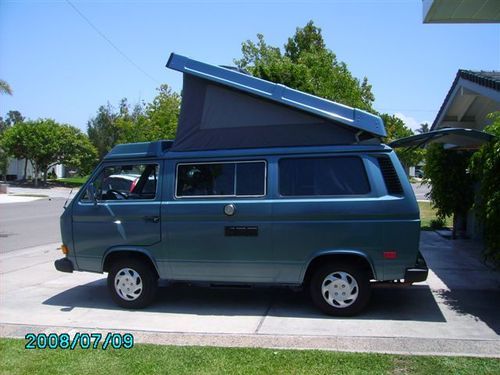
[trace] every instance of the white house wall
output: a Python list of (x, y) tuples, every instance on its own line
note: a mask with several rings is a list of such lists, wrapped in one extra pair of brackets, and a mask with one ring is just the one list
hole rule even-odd
[[(24, 173), (25, 159), (16, 159), (10, 158), (7, 173), (8, 176), (15, 176), (15, 179), (21, 179), (24, 177)], [(49, 173), (54, 171), (57, 177), (60, 178), (64, 177), (65, 169), (63, 165), (57, 164), (49, 169)], [(30, 162), (28, 162), (27, 171), (27, 175), (28, 179), (34, 177), (34, 168)]]

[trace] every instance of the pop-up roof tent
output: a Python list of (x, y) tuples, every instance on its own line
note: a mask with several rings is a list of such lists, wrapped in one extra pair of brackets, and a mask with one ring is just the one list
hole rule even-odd
[(386, 133), (382, 119), (378, 116), (289, 88), (283, 85), (272, 83), (232, 69), (203, 63), (172, 53), (166, 67), (183, 72), (183, 86), (181, 110), (176, 138), (172, 147), (172, 151), (205, 150), (263, 147), (276, 147), (318, 145), (330, 145), (380, 142), (380, 137), (385, 137)]

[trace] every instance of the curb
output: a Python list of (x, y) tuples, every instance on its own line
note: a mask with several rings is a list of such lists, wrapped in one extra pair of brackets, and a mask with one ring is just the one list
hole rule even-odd
[(341, 336), (295, 336), (289, 335), (239, 334), (188, 334), (169, 332), (159, 332), (132, 330), (112, 330), (92, 329), (69, 326), (49, 326), (0, 323), (0, 337), (23, 338), (28, 333), (54, 333), (58, 334), (67, 333), (72, 337), (77, 333), (101, 333), (104, 337), (108, 332), (125, 333), (132, 333), (134, 337), (134, 342), (161, 345), (190, 346), (237, 347), (279, 349), (320, 350), (346, 352), (391, 354), (404, 355), (451, 356), (485, 357), (500, 358), (500, 340), (446, 339), (415, 338), (403, 337), (363, 337)]

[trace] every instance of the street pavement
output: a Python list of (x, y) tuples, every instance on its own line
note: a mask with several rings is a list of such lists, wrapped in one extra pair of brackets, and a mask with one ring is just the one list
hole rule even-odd
[[(0, 233), (19, 233), (0, 238), (0, 336), (22, 337), (29, 332), (122, 332), (132, 332), (137, 342), (183, 345), (252, 346), (283, 348), (309, 348), (333, 350), (414, 354), (463, 355), (500, 357), (500, 275), (480, 262), (480, 247), (472, 241), (450, 241), (433, 232), (422, 232), (421, 249), (431, 269), (427, 282), (411, 286), (380, 284), (374, 287), (371, 303), (365, 312), (353, 318), (336, 318), (323, 315), (312, 306), (306, 294), (282, 288), (207, 288), (162, 284), (155, 304), (146, 309), (138, 311), (123, 310), (112, 303), (106, 287), (105, 275), (86, 273), (63, 274), (54, 270), (53, 261), (62, 256), (59, 247), (58, 218), (65, 199), (53, 198), (33, 202), (0, 205)], [(17, 236), (20, 241), (8, 242)], [(52, 236), (58, 237), (44, 244)]]
[[(38, 245), (59, 242), (60, 238), (59, 217), (62, 213), (64, 204), (66, 200), (63, 198), (36, 198), (31, 197), (34, 201), (29, 202), (0, 204), (0, 254), (22, 249)], [(20, 197), (29, 199), (30, 197)], [(12, 197), (15, 199), (19, 197)]]
[(78, 188), (53, 187), (45, 188), (13, 187), (9, 186), (8, 190), (9, 194), (0, 194), (0, 253), (4, 253), (34, 246), (52, 243), (60, 241), (59, 217), (63, 211), (65, 202), (70, 199), (78, 192)]
[(415, 182), (411, 184), (417, 200), (421, 201), (424, 200), (428, 200), (430, 199), (426, 196), (430, 190), (430, 186), (428, 184), (420, 182)]

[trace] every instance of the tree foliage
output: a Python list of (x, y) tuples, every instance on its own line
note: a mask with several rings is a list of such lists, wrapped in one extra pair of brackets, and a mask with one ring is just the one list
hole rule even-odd
[(252, 75), (299, 90), (350, 106), (366, 110), (373, 111), (372, 105), (374, 98), (371, 87), (366, 77), (361, 81), (352, 75), (345, 63), (337, 60), (336, 55), (326, 47), (320, 28), (311, 21), (304, 27), (296, 29), (295, 34), (289, 38), (282, 51), (279, 47), (271, 46), (267, 44), (262, 34), (257, 34), (257, 42), (248, 40), (242, 44), (242, 58), (234, 61), (239, 67), (248, 70)]
[(9, 156), (8, 154), (2, 146), (3, 135), (3, 131), (0, 130), (0, 174), (2, 178), (2, 180), (6, 181), (9, 163)]
[(19, 159), (31, 159), (31, 149), (29, 148), (30, 126), (26, 123), (22, 122), (10, 127), (9, 127), (3, 132), (2, 137), (2, 148), (12, 157)]
[(69, 125), (59, 124), (50, 119), (42, 119), (34, 121), (25, 121), (14, 125), (5, 131), (2, 138), (2, 146), (9, 155), (18, 158), (25, 158), (32, 162), (35, 169), (35, 184), (37, 184), (38, 173), (43, 172), (45, 182), (47, 179), (47, 173), (49, 168), (57, 164), (64, 164), (65, 166), (79, 169), (86, 173), (93, 168), (96, 160), (96, 151), (86, 136), (80, 130)]
[(1, 79), (0, 80), (0, 94), (4, 94), (11, 95), (13, 94), (13, 92), (9, 84), (5, 81)]
[[(248, 70), (252, 75), (299, 90), (356, 108), (376, 113), (372, 106), (374, 99), (371, 86), (366, 77), (361, 81), (352, 75), (345, 63), (337, 60), (336, 55), (326, 47), (320, 28), (311, 21), (304, 27), (296, 29), (295, 34), (289, 38), (283, 49), (267, 44), (262, 34), (257, 34), (257, 42), (248, 40), (242, 44), (242, 58), (234, 61), (240, 68)], [(398, 138), (414, 135), (412, 131), (406, 126), (402, 120), (393, 115), (383, 114), (382, 117), (385, 123), (388, 134), (385, 140), (387, 143)], [(424, 150), (397, 150), (398, 155), (403, 164), (407, 167), (418, 164), (423, 158)]]
[(485, 251), (485, 256), (490, 259), (498, 266), (500, 266), (500, 161), (500, 111), (490, 115), (493, 123), (485, 128), (485, 131), (496, 136), (495, 140), (482, 146), (480, 150), (473, 155), (471, 162), (471, 170), (476, 180), (479, 181), (479, 187), (478, 198), (475, 204), (475, 208), (479, 218), (484, 225)]
[(8, 128), (17, 123), (20, 123), (24, 121), (24, 118), (19, 111), (14, 111), (10, 110), (7, 114), (5, 119), (0, 116), (0, 174), (2, 175), (2, 179), (6, 181), (6, 177), (9, 164), (9, 156), (8, 154), (1, 145), (2, 143), (3, 134)]
[(4, 118), (0, 116), (0, 133), (7, 129), (8, 128), (13, 125), (24, 121), (25, 119), (19, 111), (15, 110), (10, 110), (6, 115), (5, 120)]
[(102, 159), (115, 145), (120, 143), (141, 142), (175, 138), (179, 113), (181, 99), (180, 95), (174, 92), (166, 85), (160, 85), (156, 96), (151, 103), (146, 104), (142, 103), (131, 106), (125, 98), (121, 100), (118, 110), (115, 110), (109, 103), (105, 106), (101, 106), (98, 110), (97, 115), (89, 121), (87, 131), (89, 138), (98, 151), (99, 158)]
[(421, 122), (419, 130), (418, 128), (417, 131), (420, 134), (428, 133), (430, 131), (429, 124), (427, 123), (422, 123)]
[[(412, 130), (408, 127), (405, 124), (402, 120), (394, 115), (385, 114), (381, 114), (387, 132), (387, 136), (384, 140), (385, 143), (389, 143), (397, 139), (410, 136), (414, 134)], [(423, 160), (426, 151), (419, 149), (410, 149), (400, 148), (402, 149), (395, 149), (399, 159), (406, 168), (417, 165)]]
[(119, 136), (118, 143), (153, 141), (163, 139), (174, 139), (176, 134), (181, 98), (166, 85), (162, 85), (157, 90), (157, 94), (153, 101), (144, 106), (136, 106), (134, 115), (130, 117), (118, 119)]
[(431, 188), (429, 195), (433, 205), (437, 210), (438, 217), (443, 218), (453, 215), (453, 237), (455, 238), (458, 230), (464, 231), (466, 226), (466, 216), (473, 204), (474, 190), (474, 180), (468, 169), (470, 159), (472, 155), (470, 151), (446, 150), (442, 144), (432, 144), (427, 149), (424, 171), (425, 180), (431, 184)]

